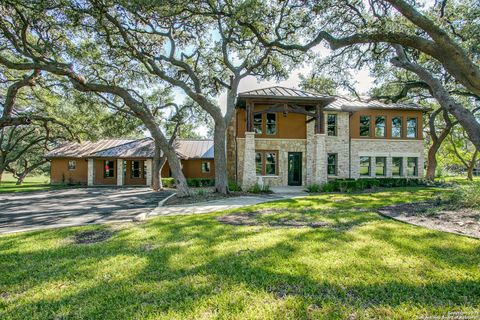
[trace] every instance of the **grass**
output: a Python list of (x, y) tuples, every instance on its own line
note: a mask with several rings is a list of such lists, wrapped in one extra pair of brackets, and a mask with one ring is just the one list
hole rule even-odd
[[(155, 218), (144, 223), (106, 226), (68, 228), (0, 236), (0, 319), (119, 319), (123, 318), (146, 319), (314, 319), (408, 319), (424, 316), (444, 315), (450, 312), (475, 313), (480, 309), (480, 242), (474, 239), (412, 226), (381, 217), (374, 211), (379, 207), (395, 203), (425, 200), (449, 190), (429, 188), (399, 188), (368, 194), (326, 194), (259, 205), (241, 210), (278, 210), (281, 219), (289, 212), (297, 219), (308, 210), (309, 219), (327, 221), (342, 228), (280, 228), (265, 226), (233, 226), (220, 223), (215, 218), (226, 213)], [(80, 231), (114, 229), (113, 237), (95, 244), (76, 244), (71, 241)]]
[(63, 185), (51, 185), (50, 180), (48, 176), (29, 176), (25, 179), (23, 184), (19, 186), (15, 184), (17, 180), (10, 174), (4, 173), (2, 176), (2, 180), (0, 184), (0, 193), (21, 192), (26, 192), (43, 190), (47, 190), (63, 188), (68, 187)]

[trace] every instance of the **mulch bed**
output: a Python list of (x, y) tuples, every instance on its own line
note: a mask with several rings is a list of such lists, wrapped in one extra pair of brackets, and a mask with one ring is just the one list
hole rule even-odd
[(227, 215), (221, 216), (216, 218), (216, 220), (222, 223), (237, 226), (258, 226), (263, 225), (277, 227), (291, 227), (296, 228), (307, 227), (316, 228), (327, 227), (331, 227), (331, 225), (325, 222), (317, 221), (307, 221), (292, 219), (286, 219), (282, 218), (275, 220), (263, 222), (256, 219), (258, 215), (273, 213), (278, 213), (282, 211), (277, 209), (263, 209), (265, 210), (260, 210), (244, 212), (235, 212)]
[(73, 238), (73, 242), (76, 244), (90, 244), (95, 243), (102, 242), (112, 237), (113, 233), (112, 231), (108, 230), (91, 230), (93, 231), (88, 231), (77, 233)]
[(167, 200), (163, 205), (180, 205), (196, 203), (222, 199), (243, 196), (252, 196), (252, 194), (244, 192), (232, 192), (229, 194), (222, 194), (211, 191), (207, 191), (207, 192), (203, 194), (199, 194), (195, 193), (195, 194), (189, 197), (179, 197), (175, 195)]
[(437, 201), (425, 201), (422, 202), (399, 204), (383, 207), (378, 210), (379, 214), (401, 221), (431, 229), (443, 231), (472, 237), (476, 238), (480, 238), (480, 210), (468, 208), (459, 208), (451, 209), (442, 207)]

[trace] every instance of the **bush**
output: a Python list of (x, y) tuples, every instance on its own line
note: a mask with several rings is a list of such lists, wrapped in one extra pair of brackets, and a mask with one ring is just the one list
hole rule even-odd
[(174, 187), (175, 183), (175, 182), (174, 178), (161, 178), (163, 187), (172, 188)]
[(189, 187), (207, 187), (214, 186), (214, 179), (204, 178), (191, 178), (186, 180)]
[(259, 185), (258, 183), (256, 184), (247, 191), (250, 193), (272, 193), (272, 192), (269, 185)]
[(417, 186), (422, 185), (427, 185), (425, 181), (418, 179), (396, 178), (384, 178), (378, 179), (369, 178), (365, 179), (360, 179), (356, 180), (352, 179), (340, 179), (332, 180), (320, 186), (314, 184), (307, 186), (307, 192), (350, 192), (361, 191), (371, 189), (397, 187)]
[(237, 192), (242, 191), (241, 187), (234, 181), (229, 181), (228, 186), (229, 190), (233, 192)]
[(317, 193), (322, 191), (322, 186), (314, 183), (306, 186), (306, 190), (309, 193)]
[(480, 183), (470, 183), (469, 184), (461, 185), (457, 186), (452, 192), (447, 194), (443, 196), (442, 202), (444, 202), (449, 205), (456, 208), (460, 207), (467, 208), (480, 208)]
[(200, 189), (196, 191), (196, 194), (199, 196), (204, 196), (208, 194), (208, 191), (204, 189)]

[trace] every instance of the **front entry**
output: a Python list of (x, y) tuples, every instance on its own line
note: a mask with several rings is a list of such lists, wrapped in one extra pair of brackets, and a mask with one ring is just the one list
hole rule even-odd
[(288, 185), (293, 186), (298, 186), (302, 185), (302, 153), (300, 152), (289, 152), (288, 155)]

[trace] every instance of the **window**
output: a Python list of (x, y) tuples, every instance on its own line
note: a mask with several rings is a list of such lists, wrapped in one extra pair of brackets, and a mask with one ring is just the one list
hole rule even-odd
[(416, 138), (417, 136), (417, 118), (408, 118), (407, 121), (407, 138)]
[(256, 174), (258, 175), (262, 175), (263, 168), (262, 163), (262, 153), (260, 152), (256, 152), (255, 158), (256, 168)]
[(113, 178), (114, 176), (114, 161), (109, 160), (105, 160), (104, 163), (104, 177), (107, 178)]
[(276, 175), (277, 173), (277, 152), (273, 151), (258, 151), (260, 152), (256, 152), (255, 158), (256, 166), (256, 174), (259, 175)]
[(208, 161), (204, 161), (206, 162), (202, 162), (201, 169), (202, 173), (209, 173), (210, 171), (210, 162)]
[(392, 130), (391, 134), (392, 138), (401, 138), (402, 136), (402, 118), (400, 117), (393, 117), (392, 120)]
[(418, 174), (418, 158), (416, 157), (408, 157), (407, 160), (407, 175), (410, 176), (417, 176)]
[(360, 116), (360, 136), (365, 137), (369, 137), (370, 135), (370, 116)]
[(327, 174), (330, 175), (337, 175), (337, 154), (335, 153), (329, 153), (327, 159)]
[(377, 116), (375, 120), (375, 136), (378, 137), (385, 137), (386, 129), (385, 131), (386, 120), (385, 116)]
[(140, 161), (131, 161), (131, 178), (140, 178), (141, 176)]
[(266, 134), (269, 135), (275, 135), (276, 133), (276, 114), (274, 113), (267, 113), (266, 116)]
[(69, 160), (68, 163), (68, 169), (69, 171), (73, 171), (76, 170), (76, 161), (74, 160)]
[(361, 158), (360, 156), (360, 176), (370, 176), (371, 170), (371, 158), (366, 156), (362, 156)]
[(403, 158), (401, 157), (392, 157), (392, 176), (403, 176)]
[(263, 121), (262, 120), (262, 114), (260, 113), (258, 114), (254, 114), (253, 119), (254, 130), (255, 134), (262, 134)]
[(327, 135), (330, 136), (337, 136), (337, 115), (335, 114), (328, 114), (327, 117)]
[(386, 176), (386, 157), (376, 157), (376, 162), (375, 175), (378, 176)]

